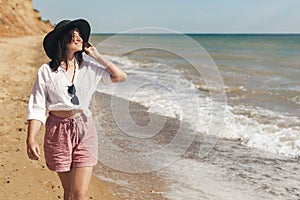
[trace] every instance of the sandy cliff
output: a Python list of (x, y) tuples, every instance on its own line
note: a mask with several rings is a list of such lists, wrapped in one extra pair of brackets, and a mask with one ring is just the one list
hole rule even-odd
[(49, 21), (45, 21), (41, 20), (40, 14), (38, 10), (33, 9), (32, 0), (0, 0), (0, 36), (12, 36), (25, 35), (42, 34), (47, 32), (53, 27)]

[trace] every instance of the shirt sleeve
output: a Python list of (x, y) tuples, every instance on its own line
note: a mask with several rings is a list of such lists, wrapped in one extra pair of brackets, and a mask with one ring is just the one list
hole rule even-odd
[(27, 120), (31, 120), (33, 119), (41, 121), (44, 125), (46, 121), (46, 96), (45, 79), (45, 75), (43, 72), (43, 67), (41, 67), (38, 72), (38, 74), (33, 87), (30, 97), (28, 107), (28, 113)]
[(107, 84), (111, 84), (113, 83), (111, 79), (111, 76), (109, 72), (105, 67), (100, 64), (96, 62), (90, 61), (88, 61), (88, 65), (94, 70), (96, 74), (95, 73), (96, 77), (96, 85), (100, 82)]
[(103, 74), (102, 75), (101, 82), (108, 84), (112, 84), (113, 83), (111, 77), (111, 76), (107, 69), (102, 69), (105, 71), (103, 72), (99, 72)]

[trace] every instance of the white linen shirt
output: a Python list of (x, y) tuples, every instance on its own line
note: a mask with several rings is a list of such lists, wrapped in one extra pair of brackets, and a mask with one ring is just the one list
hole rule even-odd
[(112, 83), (110, 73), (100, 64), (92, 61), (88, 61), (84, 60), (81, 68), (80, 69), (77, 62), (75, 66), (76, 69), (73, 81), (76, 89), (76, 95), (79, 100), (79, 105), (74, 105), (71, 101), (72, 96), (68, 92), (68, 86), (72, 86), (72, 81), (68, 77), (64, 68), (60, 66), (58, 67), (57, 71), (54, 71), (50, 68), (49, 63), (43, 65), (39, 68), (37, 77), (34, 84), (30, 97), (28, 107), (28, 113), (27, 120), (35, 119), (41, 121), (44, 125), (46, 121), (46, 110), (82, 110), (85, 115), (89, 116), (93, 113), (89, 110), (89, 105), (93, 94), (96, 90), (98, 84), (101, 80), (104, 83)]

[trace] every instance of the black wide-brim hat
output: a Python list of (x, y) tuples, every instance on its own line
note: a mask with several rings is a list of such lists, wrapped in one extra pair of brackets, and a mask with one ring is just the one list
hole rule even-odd
[(59, 22), (52, 31), (47, 34), (44, 39), (43, 42), (44, 49), (47, 55), (50, 59), (54, 59), (56, 55), (56, 48), (58, 39), (61, 35), (64, 32), (70, 30), (77, 27), (80, 32), (83, 42), (88, 42), (88, 41), (90, 34), (91, 29), (89, 24), (86, 20), (82, 19), (77, 19), (72, 21), (70, 20), (64, 20)]

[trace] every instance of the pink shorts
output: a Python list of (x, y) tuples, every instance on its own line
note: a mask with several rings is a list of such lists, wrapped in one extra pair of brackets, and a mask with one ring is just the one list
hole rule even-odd
[(73, 118), (64, 118), (49, 114), (46, 123), (46, 131), (44, 139), (44, 151), (45, 155), (46, 163), (49, 169), (58, 172), (65, 172), (69, 171), (74, 167), (86, 167), (93, 166), (97, 164), (98, 152), (98, 145), (97, 134), (93, 118), (83, 115)]

